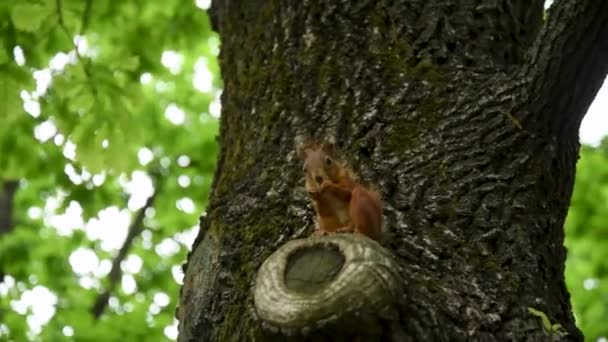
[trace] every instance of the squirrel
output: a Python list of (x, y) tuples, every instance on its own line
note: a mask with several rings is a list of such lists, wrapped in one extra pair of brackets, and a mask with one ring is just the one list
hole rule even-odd
[(354, 173), (339, 156), (334, 143), (326, 141), (320, 144), (300, 144), (297, 149), (298, 155), (303, 161), (303, 170), (305, 174), (306, 189), (310, 196), (317, 216), (317, 225), (315, 233), (322, 235), (333, 232), (356, 232), (378, 241), (382, 236), (382, 201), (379, 193), (359, 183)]

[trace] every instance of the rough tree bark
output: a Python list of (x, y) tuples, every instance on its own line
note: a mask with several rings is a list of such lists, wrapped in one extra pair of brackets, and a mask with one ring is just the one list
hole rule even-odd
[[(321, 1), (229, 0), (213, 2), (210, 14), (222, 41), (221, 65), (224, 82), (219, 158), (209, 206), (201, 220), (200, 231), (186, 266), (178, 316), (181, 341), (238, 341), (261, 340), (260, 325), (251, 313), (253, 280), (262, 262), (285, 242), (311, 234), (313, 213), (303, 188), (302, 168), (295, 154), (294, 137), (300, 135), (321, 138), (332, 134), (364, 179), (377, 184), (385, 201), (386, 247), (400, 263), (406, 300), (400, 304), (397, 322), (405, 335), (416, 341), (490, 340), (583, 340), (576, 327), (564, 281), (563, 225), (572, 190), (577, 157), (579, 124), (608, 71), (608, 0), (557, 0), (543, 23), (543, 0), (431, 0)], [(529, 307), (543, 312), (553, 322), (563, 325), (563, 331), (550, 334)], [(388, 339), (381, 331), (376, 340)]]

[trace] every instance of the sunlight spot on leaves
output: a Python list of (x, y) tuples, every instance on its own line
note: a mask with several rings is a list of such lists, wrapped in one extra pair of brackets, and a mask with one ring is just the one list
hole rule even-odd
[(52, 75), (50, 69), (44, 69), (38, 70), (33, 72), (33, 76), (36, 81), (36, 88), (33, 95), (35, 99), (36, 98), (45, 94), (52, 82)]
[(4, 336), (8, 336), (10, 334), (10, 330), (7, 325), (0, 323), (0, 337)]
[(177, 164), (181, 167), (187, 167), (190, 163), (190, 157), (186, 155), (180, 155), (177, 159)]
[(219, 55), (220, 49), (220, 41), (218, 37), (214, 35), (213, 35), (208, 38), (207, 42), (211, 51), (211, 54), (215, 56)]
[(213, 75), (209, 69), (207, 59), (204, 57), (200, 57), (196, 62), (194, 66), (194, 70), (193, 83), (194, 88), (201, 92), (206, 93), (211, 91), (213, 87)]
[(32, 117), (37, 118), (40, 116), (41, 108), (40, 110), (40, 105), (39, 103), (33, 95), (24, 90), (22, 90), (20, 94), (20, 96), (23, 101), (23, 107), (26, 112), (32, 116)]
[(85, 36), (77, 35), (73, 38), (73, 42), (75, 45), (79, 54), (82, 56), (87, 54), (89, 50), (89, 45), (87, 40)]
[(133, 276), (131, 275), (124, 275), (122, 276), (121, 285), (123, 290), (125, 294), (129, 295), (135, 293), (137, 290), (137, 285), (135, 280)]
[(65, 197), (65, 193), (61, 192), (63, 193), (60, 193), (56, 196), (47, 198), (45, 204), (44, 209), (46, 213), (54, 213), (59, 207), (63, 201)]
[(165, 327), (163, 331), (166, 337), (172, 340), (176, 340), (178, 336), (178, 330), (177, 326), (178, 324), (176, 319), (174, 319), (172, 324)]
[(177, 284), (182, 285), (184, 276), (181, 266), (177, 265), (174, 265), (172, 268), (172, 275)]
[(176, 104), (172, 103), (167, 106), (164, 114), (165, 116), (169, 121), (175, 125), (180, 125), (184, 123), (185, 119), (185, 112), (181, 109), (176, 105)]
[(91, 276), (81, 276), (78, 281), (79, 285), (83, 288), (86, 289), (95, 289), (99, 288), (99, 281)]
[(152, 207), (150, 207), (146, 209), (145, 214), (146, 218), (151, 218), (155, 217), (156, 213), (156, 210)]
[(55, 135), (54, 139), (54, 143), (58, 146), (62, 145), (64, 143), (65, 139), (65, 137), (61, 134), (59, 133)]
[(86, 275), (93, 272), (97, 268), (99, 264), (99, 260), (96, 254), (93, 250), (86, 248), (81, 247), (76, 250), (71, 254), (69, 258), (69, 262), (74, 272), (80, 275)]
[(170, 238), (164, 238), (155, 248), (155, 252), (162, 257), (170, 257), (174, 255), (179, 252), (180, 248), (179, 244), (177, 242)]
[(64, 336), (68, 337), (72, 337), (74, 334), (74, 330), (71, 326), (67, 325), (63, 327), (62, 332)]
[[(154, 303), (152, 303), (149, 308), (148, 310), (148, 314), (152, 315), (156, 315), (160, 312), (161, 308), (162, 307), (160, 307)], [(153, 317), (150, 316), (148, 320), (150, 325), (152, 326), (153, 324)]]
[(155, 88), (157, 92), (162, 93), (167, 91), (171, 88), (171, 84), (167, 82), (162, 81), (158, 81), (155, 85)]
[(105, 173), (100, 173), (102, 174), (96, 174), (92, 177), (92, 181), (94, 185), (98, 187), (102, 185), (105, 181), (106, 177)]
[(183, 57), (180, 53), (171, 50), (167, 50), (162, 53), (161, 60), (161, 64), (167, 68), (174, 75), (180, 72), (182, 68), (183, 62)]
[(94, 276), (98, 278), (100, 278), (104, 277), (108, 274), (110, 273), (112, 266), (112, 261), (108, 259), (104, 259), (99, 262), (99, 266), (93, 271)]
[(166, 293), (162, 292), (157, 292), (154, 296), (153, 300), (155, 304), (161, 307), (165, 307), (166, 306), (170, 303), (170, 299), (168, 295)]
[(15, 279), (9, 275), (5, 275), (4, 278), (3, 282), (0, 283), (0, 297), (5, 297), (11, 289), (15, 286)]
[(177, 181), (180, 187), (185, 188), (189, 187), (191, 183), (190, 178), (189, 176), (185, 175), (181, 175), (179, 176)]
[(43, 213), (41, 208), (39, 207), (31, 207), (29, 208), (28, 209), (27, 214), (30, 219), (36, 220), (41, 218)]
[(210, 6), (211, 4), (211, 0), (195, 0), (195, 3), (197, 7), (203, 10), (207, 10)]
[(195, 208), (194, 202), (189, 198), (187, 196), (176, 201), (176, 208), (186, 213), (190, 214), (194, 212)]
[(147, 164), (153, 160), (154, 156), (153, 152), (149, 149), (145, 147), (141, 148), (138, 152), (138, 157), (139, 163), (143, 166), (147, 165)]
[(125, 209), (121, 210), (116, 206), (111, 206), (99, 211), (97, 218), (93, 218), (86, 223), (85, 230), (88, 240), (101, 240), (101, 248), (105, 251), (118, 250), (127, 236), (129, 224), (130, 224), (131, 216), (129, 211)]
[(593, 278), (588, 278), (583, 281), (583, 286), (587, 291), (592, 290), (598, 287), (599, 285), (599, 279)]
[(75, 64), (77, 60), (77, 55), (73, 52), (67, 53), (61, 52), (58, 53), (50, 60), (49, 65), (50, 70), (49, 73), (50, 76), (50, 71), (63, 71), (68, 64)]
[(177, 233), (174, 235), (174, 239), (190, 250), (198, 233), (199, 228), (197, 224), (191, 228), (187, 230)]
[(152, 238), (152, 233), (151, 231), (146, 229), (147, 230), (142, 231), (141, 236), (142, 244), (143, 248), (148, 250), (153, 247)]
[(138, 210), (144, 206), (148, 198), (153, 195), (154, 189), (152, 179), (143, 171), (137, 171), (132, 172), (130, 181), (126, 181), (126, 177), (120, 177), (119, 180), (120, 184), (124, 189), (127, 194), (131, 195), (128, 202), (128, 206), (129, 210), (134, 211)]
[(70, 202), (64, 213), (56, 215), (49, 212), (45, 217), (45, 224), (46, 224), (54, 228), (60, 236), (71, 236), (74, 231), (79, 228), (83, 227), (84, 223), (82, 216), (83, 211), (79, 203), (75, 201), (70, 201)]
[(136, 274), (141, 270), (143, 263), (142, 259), (138, 256), (134, 254), (130, 254), (121, 264), (121, 268), (124, 272), (132, 274)]
[(210, 104), (209, 107), (209, 114), (215, 118), (219, 118), (221, 113), (221, 97), (222, 91), (220, 90), (218, 91), (217, 91), (213, 100)]
[(76, 146), (72, 141), (68, 139), (65, 144), (63, 148), (63, 155), (67, 158), (73, 161), (75, 160), (76, 154)]
[(25, 64), (25, 57), (22, 48), (18, 45), (16, 45), (13, 50), (13, 54), (15, 62), (17, 65), (22, 66)]
[(120, 308), (120, 304), (118, 298), (114, 296), (111, 296), (108, 301), (108, 303), (109, 307), (115, 311), (118, 311)]
[(150, 84), (153, 78), (151, 74), (147, 72), (145, 73), (143, 73), (140, 77), (140, 82), (145, 85)]
[(34, 128), (34, 135), (37, 140), (44, 143), (45, 142), (54, 137), (57, 132), (57, 128), (54, 123), (50, 120), (46, 120)]
[(77, 173), (74, 167), (71, 163), (67, 163), (64, 168), (64, 172), (68, 177), (73, 184), (78, 185), (82, 184), (83, 180), (81, 176)]
[(11, 301), (10, 305), (12, 309), (24, 316), (28, 311), (32, 313), (26, 318), (29, 326), (33, 333), (37, 334), (41, 331), (41, 327), (47, 323), (52, 318), (55, 313), (55, 306), (57, 303), (57, 296), (47, 288), (38, 284), (33, 289), (24, 291), (20, 299)]

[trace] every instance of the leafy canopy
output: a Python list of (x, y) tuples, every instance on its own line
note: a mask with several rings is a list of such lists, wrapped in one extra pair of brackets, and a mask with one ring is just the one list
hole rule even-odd
[[(220, 44), (203, 9), (209, 2), (125, 0), (24, 0), (0, 1), (0, 194), (7, 194), (9, 183), (18, 182), (18, 190), (10, 200), (14, 207), (13, 224), (0, 232), (0, 272), (7, 275), (0, 289), (0, 340), (152, 340), (157, 341), (175, 337), (174, 314), (182, 275), (180, 267), (196, 233), (198, 217), (205, 207), (217, 151), (215, 139), (218, 127), (220, 81), (216, 59)], [(142, 209), (145, 213), (124, 258), (118, 260), (119, 276), (113, 280), (109, 273), (128, 231)], [(98, 320), (92, 313), (94, 304), (105, 290), (111, 294)], [(153, 195), (155, 201), (146, 207), (146, 199)]]
[(574, 191), (565, 225), (566, 229), (566, 246), (568, 250), (568, 256), (566, 264), (566, 282), (572, 297), (572, 303), (577, 324), (589, 341), (597, 341), (601, 338), (608, 338), (608, 271), (608, 139), (605, 138), (597, 149), (584, 145), (581, 150), (581, 157), (578, 162)]

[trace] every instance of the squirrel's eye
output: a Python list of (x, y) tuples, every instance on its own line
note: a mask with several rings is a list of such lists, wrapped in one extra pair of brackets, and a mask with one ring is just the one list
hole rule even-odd
[(329, 158), (326, 159), (326, 164), (329, 165), (333, 164), (332, 163), (332, 160)]

